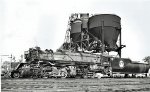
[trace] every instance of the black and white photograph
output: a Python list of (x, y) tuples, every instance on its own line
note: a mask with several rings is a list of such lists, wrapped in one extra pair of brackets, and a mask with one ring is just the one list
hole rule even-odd
[(1, 87), (1, 92), (150, 92), (150, 0), (0, 0), (0, 43)]

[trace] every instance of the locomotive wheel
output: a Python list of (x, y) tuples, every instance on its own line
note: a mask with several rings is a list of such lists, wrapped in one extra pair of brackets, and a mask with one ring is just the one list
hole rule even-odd
[(89, 77), (87, 75), (83, 75), (83, 78), (86, 79)]
[(12, 77), (15, 78), (19, 78), (20, 76), (20, 74), (16, 72), (15, 74), (14, 72)]
[(48, 77), (46, 72), (42, 74), (42, 78), (48, 78)]
[(66, 78), (68, 74), (67, 73), (67, 72), (62, 71), (61, 74), (61, 78)]
[(32, 74), (32, 78), (36, 79), (37, 77), (38, 79), (38, 75), (34, 74), (33, 76)]

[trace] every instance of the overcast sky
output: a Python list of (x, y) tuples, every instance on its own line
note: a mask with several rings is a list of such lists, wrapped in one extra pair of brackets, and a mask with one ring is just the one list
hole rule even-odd
[(67, 27), (69, 17), (71, 13), (81, 13), (100, 14), (105, 13), (116, 14), (121, 17), (122, 33), (122, 44), (125, 44), (127, 47), (122, 50), (122, 57), (132, 58), (130, 59), (139, 61), (142, 60), (145, 56), (149, 56), (150, 54), (150, 1), (146, 0), (90, 0), (0, 0), (0, 55), (7, 54), (9, 55), (12, 54), (18, 57), (31, 47), (38, 46), (39, 46), (43, 49), (51, 49), (55, 50), (60, 47), (64, 40), (65, 34)]

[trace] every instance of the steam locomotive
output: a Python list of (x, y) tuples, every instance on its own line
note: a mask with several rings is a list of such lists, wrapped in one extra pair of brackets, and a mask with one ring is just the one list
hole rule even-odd
[[(11, 74), (12, 77), (15, 78), (23, 77), (27, 75), (30, 77), (36, 78), (40, 77), (44, 78), (45, 77), (62, 77), (60, 78), (72, 77), (89, 78), (102, 77), (98, 74), (100, 74), (104, 76), (112, 77), (114, 73), (121, 73), (126, 75), (123, 77), (127, 77), (130, 74), (147, 73), (149, 69), (150, 66), (148, 64), (140, 63), (133, 63), (133, 61), (127, 58), (122, 58), (121, 55), (121, 49), (125, 47), (125, 45), (122, 45), (121, 40), (121, 18), (118, 16), (114, 14), (102, 14), (90, 15), (87, 13), (83, 13), (75, 14), (77, 13), (73, 14), (69, 17), (68, 28), (66, 32), (65, 39), (65, 40), (61, 47), (55, 52), (52, 51), (54, 50), (49, 49), (43, 50), (42, 51), (40, 47), (31, 48), (27, 51), (25, 51), (25, 57), (26, 63), (23, 63), (18, 66)], [(111, 55), (112, 52), (117, 54), (115, 55)]]

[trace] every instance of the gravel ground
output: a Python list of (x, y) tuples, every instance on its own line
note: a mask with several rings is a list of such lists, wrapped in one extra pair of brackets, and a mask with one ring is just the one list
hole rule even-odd
[(1, 91), (4, 92), (150, 92), (150, 78), (103, 78), (99, 79), (1, 79)]

